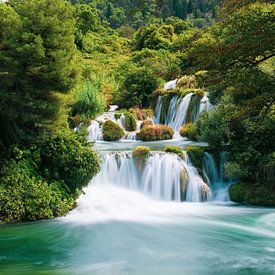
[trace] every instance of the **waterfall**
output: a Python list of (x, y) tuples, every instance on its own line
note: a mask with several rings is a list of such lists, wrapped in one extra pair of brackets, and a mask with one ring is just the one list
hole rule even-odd
[(181, 126), (185, 123), (186, 119), (186, 116), (191, 99), (193, 95), (193, 93), (189, 93), (183, 98), (179, 98), (177, 104), (174, 104), (174, 102), (169, 106), (170, 110), (168, 110), (168, 114), (175, 114), (170, 116), (171, 120), (168, 120), (168, 117), (167, 120), (167, 124), (175, 130), (179, 130)]
[(155, 114), (154, 115), (153, 121), (155, 124), (159, 124), (160, 122), (161, 113), (162, 107), (162, 96), (158, 96), (157, 103), (155, 110)]
[(207, 112), (211, 111), (213, 107), (209, 100), (208, 96), (209, 94), (210, 93), (206, 92), (201, 100), (200, 106), (199, 113), (206, 112)]
[(88, 141), (104, 140), (103, 139), (102, 129), (98, 121), (92, 121), (90, 126), (88, 128)]
[(165, 83), (163, 88), (165, 89), (163, 90), (175, 89), (177, 84), (177, 79), (173, 80), (172, 80), (166, 83)]
[(232, 184), (232, 180), (230, 178), (227, 182), (223, 176), (223, 171), (224, 165), (227, 161), (225, 152), (221, 152), (219, 156), (219, 165), (217, 165), (214, 159), (212, 154), (206, 153), (205, 154), (203, 162), (203, 174), (206, 179), (208, 184), (211, 188), (213, 192), (213, 198), (214, 200), (223, 201), (229, 201), (228, 189), (230, 185), (230, 181)]
[(168, 201), (179, 201), (198, 202), (207, 201), (210, 197), (211, 192), (208, 186), (199, 175), (197, 171), (193, 166), (188, 158), (187, 153), (183, 159), (172, 153), (156, 152), (152, 153), (144, 165), (138, 164), (136, 162), (130, 153), (125, 153), (111, 153), (103, 156), (102, 167), (98, 175), (93, 179), (92, 183), (113, 185), (142, 192), (156, 199)]
[(165, 120), (165, 124), (170, 126), (171, 122), (173, 122), (176, 112), (177, 102), (178, 104), (178, 98), (179, 100), (178, 96), (173, 96), (170, 102), (167, 114)]

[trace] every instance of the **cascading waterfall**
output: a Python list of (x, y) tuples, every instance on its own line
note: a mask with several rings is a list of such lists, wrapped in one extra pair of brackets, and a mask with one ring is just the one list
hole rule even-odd
[[(179, 130), (181, 126), (185, 123), (186, 119), (186, 116), (191, 99), (193, 95), (193, 93), (189, 93), (183, 98), (181, 100), (181, 98), (177, 101), (181, 101), (179, 103), (170, 105), (169, 107), (171, 107), (171, 110), (168, 110), (168, 114), (175, 114), (171, 116), (171, 118), (173, 120), (167, 120), (167, 124), (175, 130)], [(177, 107), (176, 108), (176, 109), (173, 108)]]
[(164, 90), (175, 89), (176, 88), (178, 79), (174, 79), (176, 80), (172, 80), (166, 83), (165, 83), (163, 88)]
[(193, 166), (188, 158), (187, 154), (185, 154), (183, 159), (179, 157), (175, 154), (159, 152), (153, 152), (144, 165), (140, 164), (138, 165), (130, 153), (111, 153), (104, 156), (101, 170), (92, 182), (91, 186), (94, 184), (109, 184), (142, 192), (156, 199), (168, 201), (176, 201), (201, 202), (209, 200), (212, 191), (199, 175), (197, 171)]
[(209, 93), (207, 92), (206, 92), (201, 100), (200, 106), (199, 113), (206, 112), (208, 112), (212, 110), (213, 106), (210, 102), (209, 97), (208, 98)]
[(92, 142), (93, 141), (102, 141), (103, 137), (102, 126), (105, 121), (110, 120), (116, 123), (122, 128), (123, 128), (125, 132), (125, 136), (121, 139), (125, 140), (132, 140), (132, 141), (136, 140), (136, 134), (140, 129), (140, 128), (142, 121), (137, 121), (137, 130), (135, 131), (130, 132), (125, 130), (125, 115), (122, 114), (119, 118), (115, 118), (115, 111), (110, 111), (103, 114), (96, 118), (96, 120), (93, 120), (88, 128), (88, 140)]
[(153, 121), (155, 124), (159, 124), (160, 122), (161, 113), (162, 109), (162, 96), (158, 96), (157, 103), (156, 105), (155, 112), (154, 116)]
[(219, 165), (217, 165), (212, 154), (206, 153), (205, 154), (203, 162), (203, 174), (208, 184), (211, 188), (213, 192), (213, 199), (221, 201), (229, 201), (228, 189), (230, 185), (233, 181), (232, 179), (226, 180), (224, 179), (223, 174), (224, 165), (226, 162), (226, 154), (225, 152), (221, 152), (219, 156)]

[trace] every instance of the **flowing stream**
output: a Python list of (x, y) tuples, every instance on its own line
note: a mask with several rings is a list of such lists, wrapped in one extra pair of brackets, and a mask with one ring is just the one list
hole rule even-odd
[[(227, 190), (232, 181), (225, 181), (222, 176), (223, 165), (226, 160), (226, 154), (221, 153), (219, 166), (211, 154), (205, 154), (202, 176), (192, 164), (183, 148), (193, 143), (183, 138), (157, 142), (142, 142), (126, 139), (116, 142), (103, 142), (98, 121), (93, 121), (90, 127), (89, 139), (96, 140), (95, 148), (100, 151), (102, 158), (101, 171), (84, 190), (77, 203), (77, 207), (66, 216), (55, 220), (13, 225), (0, 225), (0, 274), (114, 274), (210, 274), (267, 275), (275, 274), (275, 209), (238, 205), (229, 201)], [(145, 145), (154, 150), (145, 162), (139, 163), (133, 158), (131, 150), (138, 145)], [(159, 151), (167, 144), (180, 146), (183, 150), (183, 157)], [(166, 119), (176, 122), (184, 117), (171, 110)], [(204, 111), (211, 107), (205, 97), (200, 111)], [(103, 121), (108, 116), (114, 121), (113, 109), (102, 117)], [(186, 109), (182, 100), (178, 108), (184, 113)], [(170, 103), (171, 108), (175, 108), (177, 99)], [(116, 123), (123, 124), (123, 118)], [(195, 145), (206, 146), (202, 142)], [(174, 86), (174, 81), (167, 86)], [(161, 99), (157, 102), (161, 105)]]

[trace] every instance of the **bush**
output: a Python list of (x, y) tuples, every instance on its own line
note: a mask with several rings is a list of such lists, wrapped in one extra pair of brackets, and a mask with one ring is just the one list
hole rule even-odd
[(181, 148), (177, 146), (166, 146), (164, 150), (165, 150), (165, 152), (169, 153), (173, 153), (177, 154), (181, 159), (183, 157), (183, 153)]
[(186, 137), (192, 140), (197, 140), (197, 129), (195, 124), (194, 123), (190, 123), (185, 125), (180, 128), (180, 135), (184, 137)]
[(231, 186), (229, 190), (229, 194), (232, 201), (240, 203), (247, 203), (262, 206), (266, 206), (275, 207), (275, 198), (274, 185), (263, 184), (243, 183), (239, 183)]
[(144, 141), (152, 141), (165, 140), (172, 139), (173, 137), (174, 132), (172, 128), (168, 126), (162, 125), (155, 125), (153, 126), (148, 126), (141, 129), (140, 133), (137, 134), (137, 139)]
[(135, 116), (132, 113), (128, 112), (124, 112), (125, 120), (125, 129), (128, 131), (135, 131), (137, 128), (137, 124)]
[(99, 114), (104, 111), (105, 105), (102, 93), (103, 86), (100, 80), (94, 80), (93, 82), (91, 81), (86, 81), (83, 86), (76, 90), (76, 98), (77, 102), (73, 105), (72, 109), (73, 111), (73, 115), (79, 114), (83, 116), (85, 118), (93, 119), (94, 118)]
[(77, 140), (75, 135), (68, 133), (49, 138), (42, 142), (41, 147), (41, 168), (44, 171), (43, 176), (50, 181), (58, 181), (62, 180), (68, 187), (72, 193), (76, 191), (76, 189), (81, 189), (88, 184), (88, 183), (99, 170), (99, 158), (96, 152), (89, 146), (84, 146)]
[(150, 69), (142, 67), (133, 69), (126, 73), (125, 78), (123, 81), (122, 86), (121, 92), (119, 96), (118, 103), (120, 107), (130, 108), (136, 106), (141, 106), (145, 107), (149, 105), (152, 94), (154, 90), (158, 87), (159, 83), (158, 78), (154, 76)]
[(4, 168), (1, 172), (0, 199), (0, 223), (6, 223), (26, 221), (31, 221), (43, 219), (49, 219), (57, 216), (64, 215), (73, 208), (76, 197), (68, 196), (66, 190), (62, 189), (62, 186), (56, 183), (48, 184), (45, 180), (38, 176), (30, 175), (30, 171), (28, 165), (29, 163), (24, 159), (17, 162), (13, 160), (6, 163)]
[(125, 133), (124, 132), (122, 128), (117, 124), (114, 122), (110, 120), (107, 120), (103, 125), (103, 139), (106, 141), (117, 141), (123, 137)]

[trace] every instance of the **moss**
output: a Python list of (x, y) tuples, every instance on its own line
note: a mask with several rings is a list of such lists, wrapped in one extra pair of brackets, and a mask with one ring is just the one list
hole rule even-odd
[(274, 184), (267, 184), (261, 183), (263, 184), (243, 183), (237, 183), (239, 184), (232, 185), (229, 190), (229, 194), (232, 201), (240, 203), (247, 203), (260, 206), (264, 206), (275, 207), (275, 191), (274, 193), (275, 188)]
[(136, 164), (140, 172), (141, 171), (144, 167), (148, 158), (150, 157), (150, 152), (151, 152), (149, 148), (147, 147), (141, 146), (139, 146), (135, 148), (132, 153)]
[(132, 113), (128, 112), (124, 112), (125, 120), (125, 129), (128, 131), (135, 131), (137, 128), (137, 124), (135, 116)]
[(206, 150), (206, 148), (205, 147), (193, 146), (188, 146), (186, 149), (186, 151), (193, 165), (201, 172), (203, 168), (203, 164), (204, 154)]
[(191, 123), (187, 124), (181, 127), (180, 131), (180, 135), (184, 137), (186, 137), (192, 140), (197, 140), (197, 128), (195, 124), (194, 123)]
[(118, 112), (114, 114), (115, 119), (117, 120), (121, 118), (122, 114), (123, 113)]
[(168, 145), (170, 146), (166, 146), (164, 150), (166, 151), (164, 152), (170, 153), (174, 153), (178, 155), (178, 156), (182, 158), (183, 157), (183, 153), (181, 148), (177, 146), (172, 146)]
[(110, 120), (107, 120), (103, 125), (103, 139), (106, 141), (116, 141), (120, 139), (124, 136), (124, 132), (122, 128), (117, 124), (114, 122)]
[(172, 128), (168, 126), (162, 125), (156, 125), (152, 126), (148, 126), (141, 129), (140, 133), (137, 134), (137, 139), (144, 141), (152, 141), (165, 140), (172, 139), (174, 132)]

